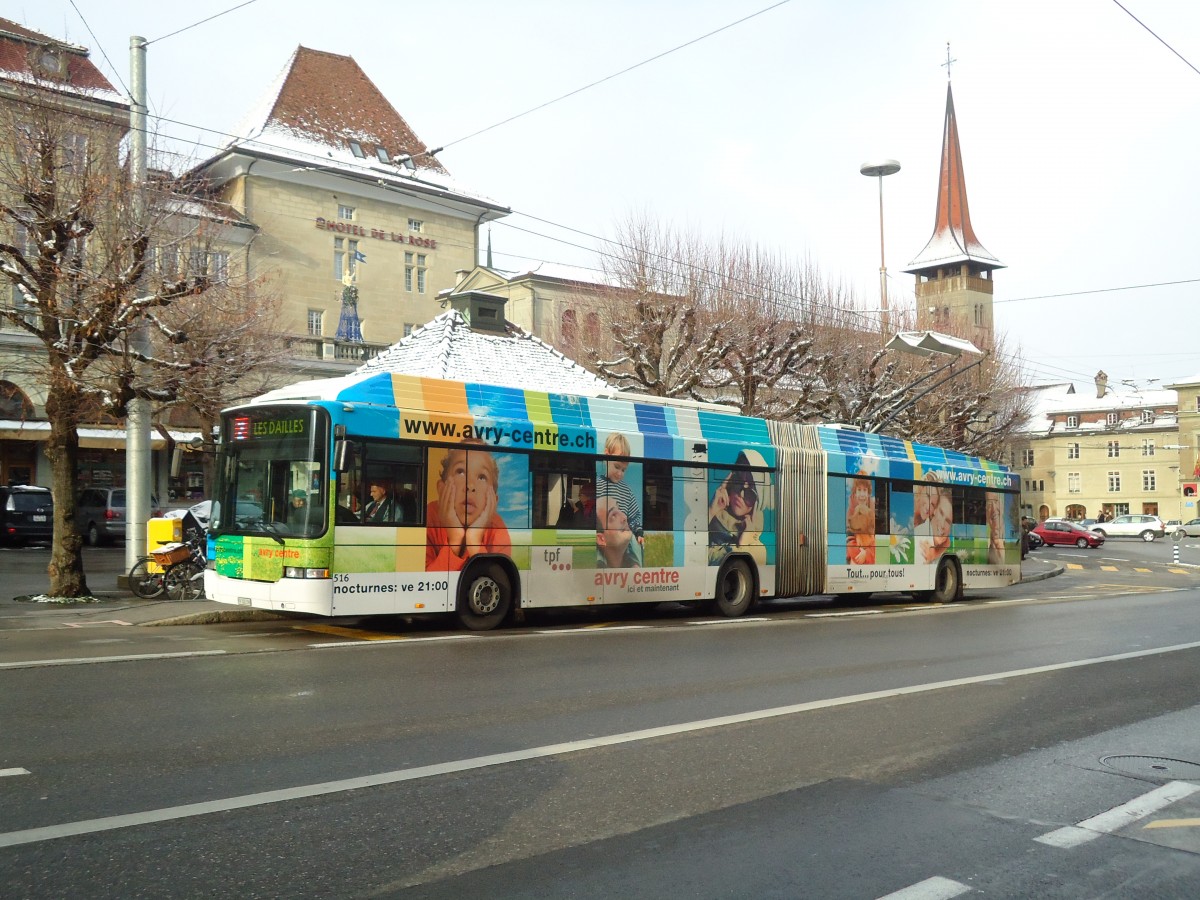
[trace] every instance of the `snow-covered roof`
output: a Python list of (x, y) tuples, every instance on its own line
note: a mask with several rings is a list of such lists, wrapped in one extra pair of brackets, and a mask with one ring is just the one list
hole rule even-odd
[[(111, 84), (91, 61), (87, 48), (67, 43), (27, 28), (7, 19), (0, 18), (0, 79), (40, 89), (128, 109), (127, 99), (115, 90)], [(44, 50), (49, 51), (62, 61), (62, 69), (55, 72), (38, 65), (38, 54)]]
[(511, 388), (592, 396), (611, 395), (615, 388), (536, 337), (508, 322), (504, 333), (473, 330), (460, 312), (452, 310), (438, 316), (348, 375), (302, 382), (268, 392), (257, 399), (265, 401), (295, 399), (336, 399), (344, 390), (383, 373), (406, 375)]
[(438, 316), (357, 369), (355, 374), (387, 372), (510, 387), (588, 395), (611, 392), (614, 388), (599, 377), (538, 338), (507, 321), (505, 333), (473, 330), (460, 311), (451, 310)]
[[(235, 130), (237, 136), (216, 156), (197, 167), (201, 170), (234, 153), (273, 158), (293, 163), (297, 170), (331, 171), (374, 183), (434, 194), (457, 196), (476, 204), (508, 211), (498, 203), (457, 182), (351, 57), (300, 47), (296, 51), (263, 97)], [(354, 142), (362, 155), (356, 155), (350, 143)], [(388, 163), (380, 159), (379, 152), (383, 150)], [(411, 168), (399, 161), (409, 160)]]
[[(1031, 412), (1024, 431), (1031, 434), (1076, 433), (1092, 430), (1159, 430), (1177, 425), (1177, 393), (1172, 390), (1154, 390), (1119, 392), (1107, 391), (1103, 397), (1097, 397), (1094, 392), (1075, 393), (1070, 382), (1035, 387), (1027, 393), (1031, 400)], [(1151, 409), (1156, 413), (1152, 422), (1143, 422), (1139, 416), (1123, 415), (1116, 426), (1108, 426), (1105, 421), (1084, 421), (1083, 417), (1089, 414), (1128, 413)], [(1065, 420), (1066, 415), (1080, 415), (1080, 422), (1077, 427), (1066, 429)]]

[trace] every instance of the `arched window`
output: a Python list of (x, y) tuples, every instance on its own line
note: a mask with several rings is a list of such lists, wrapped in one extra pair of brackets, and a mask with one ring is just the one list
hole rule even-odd
[(576, 314), (573, 309), (566, 309), (562, 315), (560, 329), (560, 335), (562, 343), (568, 347), (574, 345), (577, 337), (578, 328)]
[(585, 336), (589, 347), (593, 349), (597, 349), (599, 345), (601, 336), (601, 330), (599, 317), (597, 313), (593, 312), (589, 312), (585, 318)]
[(34, 412), (32, 403), (20, 388), (8, 381), (0, 381), (0, 418), (24, 421), (32, 417)]

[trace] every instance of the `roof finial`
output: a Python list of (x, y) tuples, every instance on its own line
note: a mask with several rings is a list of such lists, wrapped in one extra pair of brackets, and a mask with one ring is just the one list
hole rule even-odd
[(948, 41), (946, 45), (946, 62), (941, 64), (947, 68), (947, 77), (949, 82), (951, 75), (951, 64), (958, 60), (951, 58), (950, 47), (950, 42)]

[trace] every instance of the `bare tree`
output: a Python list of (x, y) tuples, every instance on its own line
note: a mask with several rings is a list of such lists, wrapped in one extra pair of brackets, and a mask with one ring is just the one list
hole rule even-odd
[[(51, 432), (45, 451), (50, 461), (55, 502), (54, 541), (49, 569), (51, 594), (70, 598), (88, 594), (75, 515), (80, 425), (99, 416), (124, 417), (128, 402), (137, 396), (159, 404), (177, 401), (189, 383), (227, 384), (238, 377), (239, 329), (208, 318), (222, 291), (234, 291), (226, 254), (213, 251), (212, 217), (189, 217), (180, 205), (188, 202), (168, 180), (137, 189), (130, 184), (119, 162), (119, 131), (109, 122), (99, 122), (46, 101), (31, 88), (28, 102), (9, 104), (0, 115), (5, 133), (16, 136), (15, 151), (0, 163), (0, 272), (13, 286), (14, 302), (0, 308), (0, 321), (35, 338)], [(257, 310), (243, 308), (248, 319), (256, 318)]]
[(605, 274), (613, 288), (600, 303), (612, 337), (612, 355), (592, 350), (589, 357), (598, 374), (620, 385), (655, 396), (702, 398), (701, 389), (713, 386), (712, 374), (729, 347), (722, 334), (722, 324), (704, 308), (706, 293), (703, 248), (695, 238), (681, 236), (644, 218), (628, 218), (605, 252)]

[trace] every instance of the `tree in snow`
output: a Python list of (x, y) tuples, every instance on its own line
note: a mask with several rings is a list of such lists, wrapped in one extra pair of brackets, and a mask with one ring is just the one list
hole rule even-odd
[(49, 571), (53, 596), (72, 597), (88, 594), (75, 515), (80, 425), (106, 418), (120, 420), (134, 397), (165, 405), (197, 392), (214, 396), (243, 377), (254, 362), (242, 342), (261, 327), (263, 304), (254, 298), (253, 286), (230, 275), (229, 256), (214, 244), (222, 223), (168, 178), (137, 188), (130, 185), (119, 158), (122, 127), (54, 101), (32, 86), (21, 102), (6, 104), (0, 112), (0, 128), (13, 137), (12, 151), (0, 157), (0, 273), (12, 288), (0, 309), (3, 325), (32, 337), (34, 352), (25, 355), (24, 366), (34, 368), (45, 387), (50, 434), (45, 451), (50, 461), (55, 502), (54, 540)]

